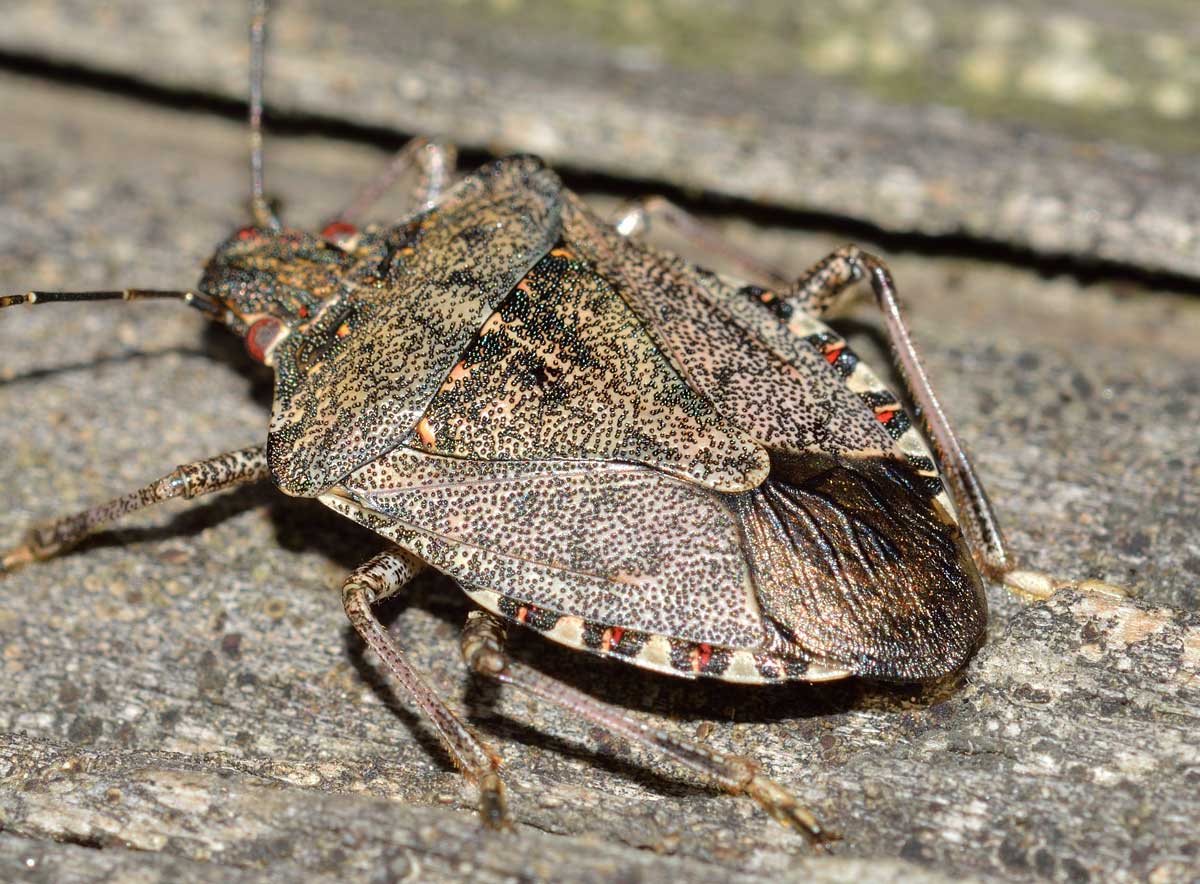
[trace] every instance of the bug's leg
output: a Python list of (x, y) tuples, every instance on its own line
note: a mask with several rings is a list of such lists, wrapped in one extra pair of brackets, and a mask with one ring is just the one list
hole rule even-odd
[(794, 284), (780, 293), (777, 310), (785, 317), (791, 309), (819, 317), (837, 306), (857, 282), (869, 281), (883, 317), (892, 354), (910, 397), (918, 408), (939, 462), (940, 470), (955, 501), (965, 532), (982, 570), (1023, 595), (1044, 599), (1060, 589), (1069, 587), (1115, 595), (1127, 595), (1123, 589), (1095, 580), (1076, 581), (1061, 579), (1039, 571), (1020, 568), (1010, 554), (993, 509), (971, 461), (952, 428), (948, 418), (929, 381), (902, 314), (890, 272), (882, 261), (851, 244), (843, 247), (821, 260)]
[(395, 594), (405, 587), (425, 564), (408, 552), (396, 547), (377, 556), (353, 571), (344, 582), (342, 593), (344, 608), (354, 629), (383, 662), (429, 721), (455, 764), (479, 789), (481, 815), (485, 826), (494, 829), (509, 828), (503, 783), (497, 771), (500, 758), (474, 735), (407, 661), (400, 646), (372, 612), (372, 604)]
[(477, 610), (470, 613), (463, 631), (461, 644), (464, 660), (475, 672), (527, 691), (542, 699), (560, 706), (609, 732), (656, 751), (734, 794), (748, 794), (779, 822), (801, 831), (818, 844), (838, 838), (824, 827), (784, 787), (760, 773), (756, 764), (749, 759), (721, 754), (698, 744), (678, 739), (651, 725), (509, 658), (504, 649), (505, 631), (501, 623), (489, 613)]
[(794, 283), (783, 282), (781, 274), (736, 245), (730, 243), (697, 218), (660, 197), (651, 197), (634, 204), (614, 223), (618, 232), (629, 237), (646, 232), (652, 218), (657, 218), (704, 252), (725, 255), (753, 277), (770, 283), (773, 290), (760, 296), (782, 320), (796, 311), (822, 318), (844, 303), (860, 281), (869, 280), (883, 316), (893, 354), (909, 394), (919, 408), (950, 491), (963, 522), (963, 527), (981, 569), (1021, 595), (1045, 599), (1060, 589), (1069, 588), (1120, 596), (1129, 594), (1122, 588), (1097, 580), (1074, 581), (1019, 567), (1009, 552), (988, 497), (929, 382), (900, 311), (891, 275), (882, 261), (853, 245), (842, 247), (814, 265)]
[(386, 167), (359, 190), (347, 206), (332, 218), (328, 226), (339, 224), (357, 225), (365, 212), (373, 205), (410, 169), (416, 168), (417, 179), (409, 193), (414, 207), (422, 209), (435, 205), (452, 180), (456, 162), (456, 152), (453, 146), (434, 139), (415, 137), (406, 143), (395, 155)]
[(21, 544), (0, 554), (0, 574), (22, 565), (51, 557), (74, 545), (99, 528), (129, 513), (175, 497), (192, 498), (239, 485), (269, 478), (265, 447), (260, 445), (220, 455), (180, 466), (165, 476), (135, 491), (74, 514), (36, 526), (30, 530)]
[(672, 229), (701, 253), (720, 255), (738, 266), (752, 280), (766, 283), (775, 288), (784, 288), (790, 284), (791, 279), (776, 268), (715, 232), (710, 226), (675, 204), (660, 196), (651, 196), (638, 199), (623, 207), (613, 225), (622, 236), (640, 237), (649, 231), (655, 220)]

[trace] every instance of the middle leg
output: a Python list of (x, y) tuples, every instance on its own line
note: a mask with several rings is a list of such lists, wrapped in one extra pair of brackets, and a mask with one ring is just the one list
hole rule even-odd
[(700, 745), (682, 740), (509, 658), (504, 650), (505, 630), (501, 623), (488, 612), (474, 611), (469, 614), (462, 636), (462, 654), (469, 667), (481, 674), (529, 692), (540, 698), (560, 706), (609, 732), (656, 751), (733, 794), (747, 794), (756, 800), (770, 815), (783, 824), (803, 831), (816, 845), (835, 839), (799, 801), (781, 785), (763, 775), (753, 761), (741, 757), (723, 755)]
[(455, 764), (480, 791), (480, 810), (485, 826), (496, 829), (509, 827), (502, 781), (497, 771), (500, 763), (499, 756), (477, 738), (408, 662), (400, 646), (375, 616), (371, 604), (395, 594), (408, 585), (425, 564), (400, 547), (394, 547), (355, 569), (345, 581), (342, 592), (344, 608), (354, 628), (393, 674), (430, 723)]

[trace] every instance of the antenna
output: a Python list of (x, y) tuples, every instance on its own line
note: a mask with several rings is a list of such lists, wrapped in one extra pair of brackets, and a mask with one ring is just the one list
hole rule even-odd
[(248, 119), (249, 125), (251, 188), (251, 211), (256, 226), (277, 230), (282, 226), (266, 199), (264, 185), (262, 121), (263, 117), (263, 88), (265, 69), (266, 21), (268, 9), (268, 0), (253, 0), (250, 30), (250, 81)]
[(52, 303), (77, 302), (90, 302), (108, 300), (120, 300), (129, 301), (155, 299), (170, 299), (182, 301), (186, 304), (200, 310), (213, 318), (219, 318), (223, 312), (214, 300), (201, 292), (176, 290), (125, 289), (81, 292), (62, 292), (34, 291), (13, 295), (0, 295), (0, 308), (10, 307), (22, 304), (37, 305)]

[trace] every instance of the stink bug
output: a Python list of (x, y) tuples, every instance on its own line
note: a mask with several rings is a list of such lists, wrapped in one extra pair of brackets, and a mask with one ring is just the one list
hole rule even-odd
[[(250, 116), (254, 220), (218, 247), (196, 292), (31, 293), (0, 298), (0, 305), (158, 297), (181, 299), (243, 336), (250, 354), (276, 371), (275, 402), (267, 443), (180, 467), (142, 490), (38, 528), (0, 559), (4, 570), (54, 554), (124, 513), (158, 502), (270, 478), (284, 493), (312, 497), (387, 538), (395, 546), (351, 573), (342, 598), (351, 622), (421, 708), (458, 766), (479, 786), (485, 823), (502, 826), (507, 818), (497, 758), (424, 683), (371, 610), (427, 564), (454, 577), (480, 608), (467, 622), (461, 650), (474, 670), (571, 708), (601, 727), (653, 748), (733, 792), (747, 792), (776, 817), (818, 838), (826, 833), (809, 812), (750, 762), (677, 740), (505, 656), (502, 622), (516, 622), (570, 647), (672, 675), (751, 683), (866, 677), (906, 681), (932, 678), (961, 667), (981, 638), (987, 614), (979, 570), (1033, 588), (1050, 581), (1012, 568), (989, 504), (925, 377), (902, 321), (887, 268), (853, 246), (833, 254), (797, 282), (761, 287), (733, 281), (642, 245), (636, 236), (652, 217), (665, 218), (702, 242), (709, 236), (665, 203), (646, 202), (611, 226), (600, 220), (539, 161), (525, 156), (497, 161), (453, 184), (451, 151), (432, 142), (413, 142), (391, 168), (419, 167), (418, 211), (393, 226), (360, 228), (358, 220), (393, 175), (354, 200), (319, 236), (281, 227), (264, 198), (261, 135), (264, 14), (260, 5), (254, 18)], [(821, 320), (843, 291), (861, 280), (876, 292), (904, 379), (935, 443), (931, 453), (899, 402)]]

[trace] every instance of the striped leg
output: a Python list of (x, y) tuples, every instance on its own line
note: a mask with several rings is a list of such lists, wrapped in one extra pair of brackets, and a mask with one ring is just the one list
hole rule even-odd
[(238, 485), (270, 478), (264, 446), (260, 445), (223, 454), (204, 460), (180, 466), (169, 474), (138, 490), (75, 514), (33, 527), (21, 544), (0, 555), (0, 574), (28, 563), (49, 558), (71, 547), (101, 527), (129, 513), (175, 497), (192, 498)]
[(841, 306), (860, 282), (869, 281), (884, 319), (892, 353), (911, 398), (918, 407), (938, 460), (939, 470), (955, 502), (966, 535), (981, 570), (1023, 596), (1045, 599), (1064, 587), (1124, 597), (1125, 589), (1095, 580), (1075, 581), (1020, 567), (1010, 554), (987, 494), (931, 386), (899, 307), (890, 273), (882, 261), (853, 245), (844, 246), (820, 261), (793, 284), (781, 283), (780, 274), (740, 247), (730, 243), (682, 209), (661, 198), (649, 198), (636, 203), (614, 223), (621, 235), (633, 236), (645, 232), (654, 217), (707, 253), (720, 254), (737, 263), (753, 279), (765, 281), (774, 288), (758, 296), (783, 321), (798, 311), (819, 319)]
[(424, 563), (405, 550), (395, 547), (377, 556), (353, 571), (343, 585), (343, 604), (353, 627), (393, 674), (430, 723), (455, 764), (480, 791), (480, 810), (485, 826), (496, 829), (509, 827), (502, 782), (497, 772), (500, 758), (472, 733), (407, 661), (400, 646), (373, 613), (371, 605), (402, 590), (423, 567)]
[(780, 823), (801, 830), (816, 844), (836, 839), (782, 786), (759, 773), (757, 766), (748, 759), (720, 754), (700, 745), (675, 738), (655, 727), (510, 659), (504, 651), (505, 631), (500, 622), (486, 611), (473, 611), (469, 616), (462, 635), (463, 658), (473, 670), (503, 683), (513, 685), (568, 710), (607, 731), (656, 751), (713, 782), (732, 794), (749, 794)]
[(909, 394), (918, 408), (939, 462), (940, 472), (954, 498), (968, 540), (982, 570), (1020, 594), (1034, 598), (1047, 598), (1063, 587), (1118, 596), (1129, 594), (1123, 588), (1095, 580), (1074, 581), (1019, 567), (1009, 551), (993, 509), (971, 461), (952, 428), (946, 414), (931, 385), (900, 310), (895, 287), (885, 263), (852, 244), (842, 247), (816, 264), (792, 286), (781, 292), (774, 308), (785, 318), (794, 309), (815, 316), (823, 315), (840, 304), (853, 285), (869, 280), (884, 321), (893, 357)]

